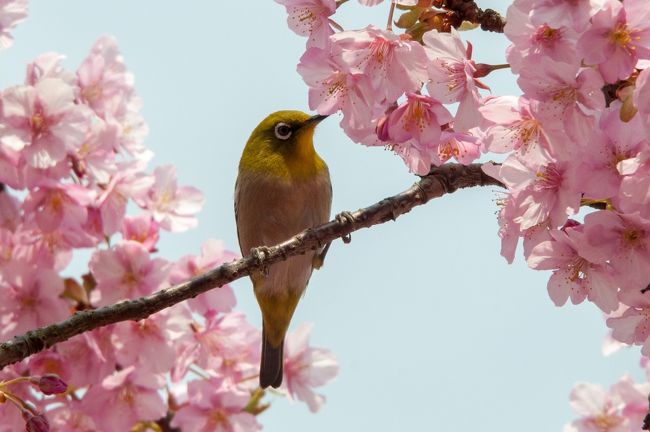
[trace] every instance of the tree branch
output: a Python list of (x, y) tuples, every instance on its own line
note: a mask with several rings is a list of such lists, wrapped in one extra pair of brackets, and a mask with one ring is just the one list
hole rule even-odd
[(482, 30), (487, 31), (502, 33), (506, 23), (506, 19), (497, 12), (491, 9), (487, 9), (483, 10), (478, 7), (475, 1), (471, 0), (445, 0), (444, 5), (445, 8), (454, 12), (460, 22), (464, 21), (468, 21), (476, 24), (480, 24)]
[(367, 207), (314, 228), (306, 230), (280, 244), (268, 248), (261, 257), (248, 256), (233, 262), (222, 265), (181, 284), (164, 289), (148, 296), (97, 309), (77, 312), (69, 318), (61, 322), (28, 332), (0, 345), (0, 368), (17, 362), (29, 356), (82, 333), (104, 326), (128, 320), (141, 320), (157, 312), (214, 288), (219, 287), (295, 255), (302, 254), (320, 247), (337, 238), (349, 236), (352, 232), (391, 220), (430, 200), (455, 191), (460, 188), (491, 185), (504, 187), (500, 182), (483, 173), (480, 163), (467, 166), (455, 164), (446, 164), (440, 167), (433, 167), (431, 172), (407, 190)]

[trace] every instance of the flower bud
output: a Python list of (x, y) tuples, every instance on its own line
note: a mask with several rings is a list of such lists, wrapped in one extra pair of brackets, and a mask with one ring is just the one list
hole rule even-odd
[(44, 415), (39, 414), (37, 415), (33, 415), (29, 416), (26, 420), (26, 429), (25, 427), (26, 432), (49, 432), (50, 430), (49, 423)]
[(58, 375), (54, 374), (45, 374), (38, 379), (38, 386), (41, 392), (47, 395), (57, 394), (65, 392), (67, 389), (67, 385)]

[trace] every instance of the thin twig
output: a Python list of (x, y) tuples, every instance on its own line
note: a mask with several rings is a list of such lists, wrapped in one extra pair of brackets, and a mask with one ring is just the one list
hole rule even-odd
[(314, 228), (306, 230), (275, 246), (271, 247), (260, 257), (248, 256), (233, 262), (222, 265), (181, 284), (164, 289), (148, 296), (123, 302), (93, 310), (79, 311), (64, 321), (28, 332), (0, 345), (0, 368), (17, 362), (56, 344), (93, 329), (123, 321), (144, 319), (155, 313), (212, 289), (219, 287), (293, 256), (314, 250), (331, 241), (346, 236), (355, 231), (392, 220), (418, 206), (447, 193), (451, 193), (460, 188), (491, 185), (503, 186), (500, 182), (484, 174), (479, 163), (466, 166), (456, 164), (447, 164), (432, 169), (430, 173), (404, 192), (398, 194)]
[(502, 33), (504, 29), (506, 22), (505, 18), (495, 11), (491, 9), (487, 9), (483, 10), (477, 6), (476, 2), (471, 0), (445, 0), (444, 7), (449, 10), (454, 12), (456, 16), (457, 25), (461, 25), (462, 21), (466, 21), (480, 25), (482, 30), (487, 31)]
[(391, 31), (392, 31), (393, 20), (395, 8), (396, 6), (395, 0), (391, 0), (390, 8), (388, 17), (387, 22), (386, 30)]

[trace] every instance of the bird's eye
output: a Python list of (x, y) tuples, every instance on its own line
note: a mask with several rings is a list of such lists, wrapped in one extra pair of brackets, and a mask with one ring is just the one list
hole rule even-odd
[(275, 126), (275, 135), (278, 139), (285, 140), (286, 140), (291, 136), (292, 132), (292, 127), (285, 123), (281, 122)]

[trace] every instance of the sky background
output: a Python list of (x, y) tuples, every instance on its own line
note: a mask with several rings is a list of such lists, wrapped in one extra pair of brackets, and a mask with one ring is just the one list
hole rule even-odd
[[(640, 378), (637, 348), (604, 359), (600, 351), (606, 328), (598, 310), (590, 304), (556, 308), (545, 293), (549, 273), (528, 270), (520, 254), (512, 266), (499, 256), (496, 216), (496, 188), (475, 188), (438, 199), (390, 223), (353, 233), (351, 245), (334, 242), (323, 269), (315, 273), (294, 318), (292, 328), (305, 321), (315, 323), (311, 342), (334, 351), (340, 363), (340, 376), (322, 390), (328, 401), (319, 414), (311, 414), (305, 406), (273, 396), (271, 409), (259, 418), (267, 431), (457, 431), (480, 430), (484, 432), (520, 431), (535, 432), (560, 431), (574, 416), (568, 404), (569, 392), (576, 381), (593, 381), (609, 386), (627, 371)], [(251, 131), (266, 114), (281, 109), (307, 109), (307, 88), (294, 70), (306, 42), (287, 28), (285, 9), (271, 0), (235, 1), (31, 0), (29, 19), (15, 31), (16, 45), (0, 53), (0, 85), (4, 87), (22, 82), (25, 64), (46, 50), (67, 54), (66, 66), (74, 71), (97, 38), (104, 34), (114, 35), (135, 78), (137, 91), (144, 102), (143, 114), (151, 129), (146, 145), (157, 154), (150, 166), (174, 163), (181, 184), (197, 186), (207, 197), (198, 228), (183, 234), (164, 234), (158, 248), (168, 260), (199, 251), (200, 243), (210, 237), (222, 238), (230, 249), (238, 250), (233, 210), (233, 190), (240, 153)], [(334, 192), (333, 213), (358, 209), (406, 189), (417, 180), (391, 151), (354, 145), (339, 128), (337, 117), (321, 123), (315, 137), (317, 149), (330, 168)], [(385, 25), (388, 3), (366, 9), (353, 0), (345, 5), (335, 19), (347, 29)], [(473, 42), (476, 62), (504, 63), (505, 37), (475, 31), (462, 34)], [(234, 283), (240, 309), (257, 325), (261, 321), (248, 278)], [(484, 79), (496, 94), (520, 94), (509, 71), (499, 71)], [(505, 13), (509, 1), (481, 0), (478, 5)], [(69, 271), (81, 270), (87, 264), (81, 255)]]

